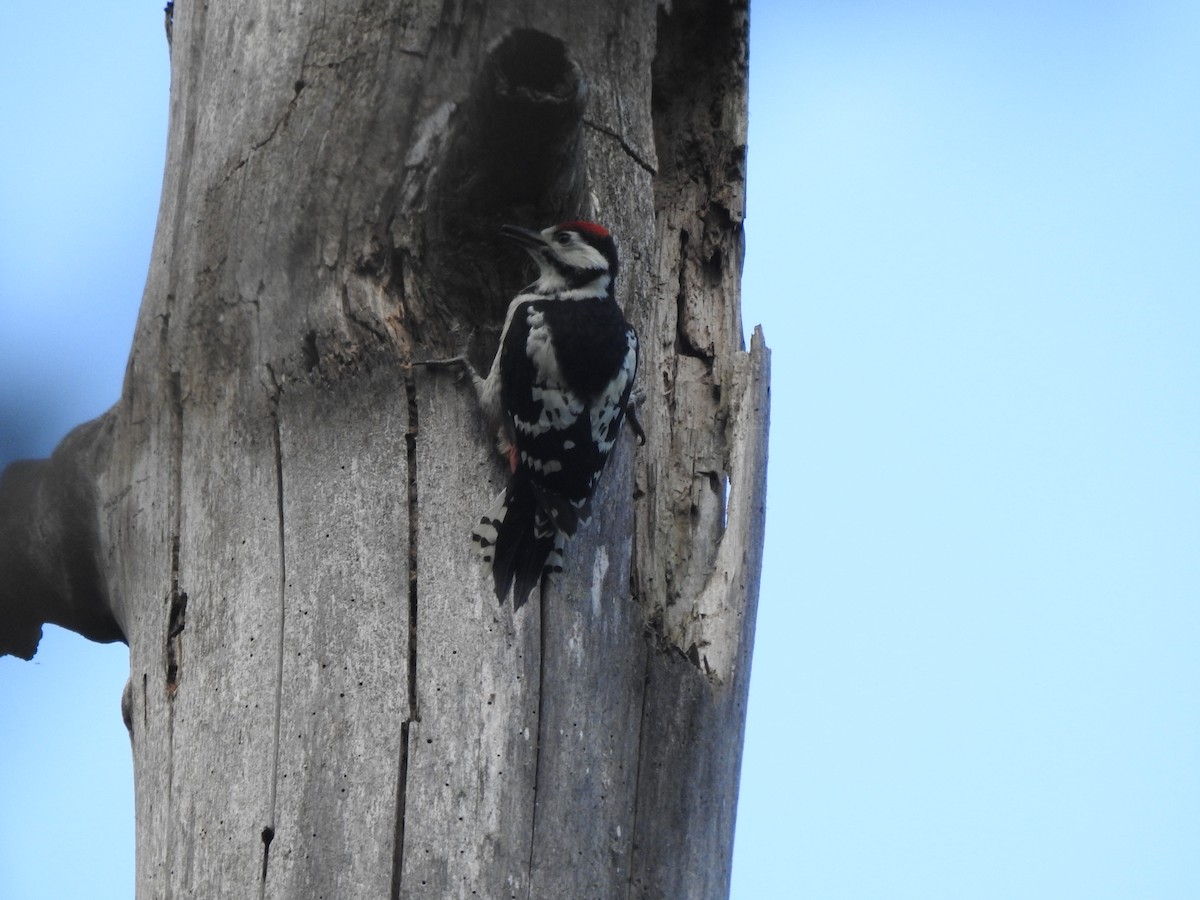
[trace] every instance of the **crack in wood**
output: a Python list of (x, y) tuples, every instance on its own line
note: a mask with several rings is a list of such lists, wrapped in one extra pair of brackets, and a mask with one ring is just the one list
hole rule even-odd
[(187, 593), (180, 590), (179, 584), (180, 548), (180, 537), (177, 532), (172, 538), (171, 555), (171, 587), (167, 598), (169, 605), (167, 629), (165, 641), (165, 668), (166, 690), (169, 698), (175, 698), (180, 675), (180, 660), (182, 652), (181, 635), (186, 624)]
[[(278, 402), (279, 392), (277, 386), (272, 396), (272, 415), (275, 459), (279, 572), (279, 591), (278, 650), (271, 766), (269, 784), (268, 825), (264, 827), (262, 834), (264, 844), (262, 878), (260, 885), (260, 898), (265, 896), (269, 845), (275, 834), (274, 825), (276, 817), (281, 739), (284, 669), (284, 652), (286, 633), (286, 596), (287, 576), (285, 548), (284, 493), (282, 439)], [(275, 380), (274, 372), (268, 368), (271, 378)]]
[(418, 514), (417, 442), (418, 430), (418, 407), (415, 380), (410, 369), (405, 377), (408, 423), (405, 434), (407, 477), (408, 529), (408, 559), (409, 563), (408, 596), (409, 629), (408, 666), (408, 698), (410, 718), (418, 720), (416, 680), (417, 670), (417, 640), (418, 586), (417, 578), (418, 532), (417, 528)]
[(542, 738), (542, 732), (545, 725), (545, 718), (543, 704), (545, 688), (547, 613), (548, 606), (544, 578), (538, 587), (539, 595), (539, 644), (537, 710), (537, 730), (535, 739), (532, 784), (530, 801), (531, 817), (529, 860), (527, 868), (528, 885), (527, 900), (536, 900), (532, 892), (534, 885), (534, 857), (537, 844), (538, 817), (537, 812), (538, 807), (537, 800), (542, 749), (545, 745)]
[(613, 139), (627, 156), (628, 156), (640, 167), (652, 176), (658, 177), (658, 169), (648, 162), (637, 152), (632, 147), (619, 133), (612, 129), (584, 117), (581, 122), (586, 126)]
[(401, 891), (404, 856), (409, 755), (409, 736), (412, 722), (420, 720), (417, 713), (417, 639), (418, 605), (417, 556), (419, 547), (417, 524), (418, 509), (417, 448), (418, 424), (418, 406), (415, 380), (410, 369), (405, 374), (405, 388), (407, 415), (407, 424), (405, 435), (407, 478), (408, 533), (408, 620), (407, 686), (408, 716), (401, 724), (401, 743), (398, 763), (394, 836), (393, 865), (390, 889), (391, 900), (398, 900)]
[[(221, 179), (221, 185), (227, 184), (237, 172), (244, 168), (256, 152), (260, 150), (273, 140), (281, 129), (286, 126), (296, 106), (301, 93), (308, 84), (302, 79), (297, 79), (293, 84), (293, 94), (285, 110), (265, 137), (251, 144), (249, 151), (230, 168)], [(306, 66), (302, 62), (302, 72)]]
[(390, 900), (399, 900), (401, 894), (406, 816), (406, 791), (409, 761), (409, 740), (411, 721), (407, 719), (401, 723), (401, 734), (396, 797), (396, 820), (393, 850), (392, 871), (389, 894)]
[[(184, 444), (183, 423), (182, 385), (180, 371), (171, 371), (167, 384), (172, 434), (172, 469), (169, 501), (171, 505), (171, 547), (169, 580), (172, 594), (178, 592), (181, 563), (182, 499), (182, 475)], [(166, 787), (166, 822), (174, 822), (174, 735), (175, 707), (174, 700), (179, 674), (179, 658), (182, 642), (180, 633), (172, 634), (169, 613), (166, 639)], [(161, 338), (164, 346), (168, 345), (171, 310), (175, 297), (174, 293), (167, 293), (168, 310), (163, 318)], [(170, 831), (165, 839), (167, 867), (173, 866), (177, 833)], [(167, 897), (171, 896), (169, 881)], [(143, 704), (147, 703), (143, 691)]]
[(176, 694), (179, 678), (181, 650), (181, 635), (186, 623), (187, 593), (177, 590), (177, 584), (171, 594), (166, 649), (166, 683), (168, 695), (173, 698)]
[(690, 234), (686, 228), (681, 228), (679, 234), (679, 260), (680, 260), (676, 298), (676, 347), (679, 354), (701, 360), (711, 374), (714, 358), (711, 347), (708, 352), (694, 344), (688, 330), (689, 314), (687, 304), (689, 293), (688, 271)]
[(639, 833), (640, 792), (643, 784), (642, 777), (642, 766), (646, 751), (645, 745), (648, 686), (650, 685), (654, 645), (658, 635), (651, 630), (645, 634), (646, 653), (643, 657), (643, 677), (641, 685), (641, 702), (637, 720), (639, 731), (639, 745), (633, 774), (632, 819), (630, 823), (630, 842), (626, 900), (633, 900), (636, 867), (634, 857), (637, 852), (636, 839)]
[[(177, 371), (171, 373), (168, 385), (170, 401), (169, 406), (174, 434), (172, 482), (171, 486), (172, 522), (168, 603), (168, 616), (164, 651), (166, 692), (169, 699), (174, 699), (179, 681), (182, 651), (182, 633), (186, 623), (187, 595), (180, 588), (182, 506), (183, 424), (182, 393), (181, 374)], [(169, 314), (163, 328), (169, 323)]]

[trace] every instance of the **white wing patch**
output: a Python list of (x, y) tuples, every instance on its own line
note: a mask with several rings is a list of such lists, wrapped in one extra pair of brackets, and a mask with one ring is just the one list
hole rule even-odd
[(541, 413), (535, 422), (514, 417), (514, 426), (525, 435), (538, 436), (549, 431), (569, 428), (584, 411), (585, 405), (576, 395), (564, 387), (560, 368), (549, 330), (546, 325), (544, 313), (531, 305), (525, 314), (529, 332), (526, 339), (526, 353), (541, 380), (531, 388), (531, 399), (541, 404)]
[(533, 369), (542, 377), (544, 386), (556, 387), (561, 384), (562, 378), (556, 354), (552, 343), (550, 331), (546, 326), (544, 313), (531, 304), (526, 313), (528, 332), (526, 343), (526, 353), (533, 365)]
[(531, 390), (532, 399), (541, 403), (542, 411), (536, 423), (514, 417), (515, 428), (527, 435), (535, 436), (557, 429), (566, 429), (575, 422), (584, 410), (584, 403), (570, 391), (557, 387), (534, 385)]
[[(630, 330), (627, 335), (627, 352), (618, 375), (609, 383), (590, 411), (592, 439), (601, 452), (605, 454), (611, 452), (620, 430), (611, 430), (614, 418), (623, 413), (622, 404), (626, 389), (634, 375), (637, 359), (637, 336)], [(596, 473), (594, 481), (598, 479), (600, 473)]]
[(520, 458), (523, 464), (533, 471), (544, 474), (552, 474), (562, 471), (563, 467), (562, 462), (555, 460), (550, 460), (544, 461), (531, 456), (526, 451), (520, 451)]

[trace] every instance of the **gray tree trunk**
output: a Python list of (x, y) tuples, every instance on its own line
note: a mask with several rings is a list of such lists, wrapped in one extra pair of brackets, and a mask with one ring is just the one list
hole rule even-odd
[[(138, 897), (716, 898), (726, 896), (760, 562), (765, 484), (769, 355), (758, 332), (744, 352), (739, 309), (746, 117), (747, 5), (736, 0), (584, 3), (182, 0), (174, 6), (170, 142), (154, 251), (122, 397), (107, 415), (74, 431), (49, 460), (11, 466), (0, 482), (0, 651), (32, 657), (44, 621), (130, 645), (131, 677), (124, 701), (135, 756)], [(578, 216), (605, 222), (621, 243), (620, 301), (642, 336), (645, 447), (625, 437), (600, 486), (594, 520), (568, 545), (566, 571), (517, 614), (498, 603), (470, 549), (469, 530), (504, 481), (469, 387), (409, 362), (452, 353), (469, 330), (485, 364), (510, 297), (530, 274), (496, 232), (506, 220), (535, 227)]]

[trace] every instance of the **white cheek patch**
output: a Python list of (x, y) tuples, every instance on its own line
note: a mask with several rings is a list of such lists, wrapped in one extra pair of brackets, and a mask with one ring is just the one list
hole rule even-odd
[(607, 270), (608, 266), (607, 260), (597, 249), (586, 243), (576, 242), (559, 252), (559, 257), (563, 263), (572, 268), (580, 270)]

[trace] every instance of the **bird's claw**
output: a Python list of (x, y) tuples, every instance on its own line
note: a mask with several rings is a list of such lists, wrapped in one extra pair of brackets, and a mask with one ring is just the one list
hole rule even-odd
[(461, 346), (459, 354), (453, 357), (447, 358), (420, 360), (415, 360), (411, 363), (414, 367), (437, 368), (458, 368), (457, 377), (461, 380), (464, 374), (473, 380), (478, 377), (469, 358), (474, 334), (473, 330), (468, 332)]
[(640, 387), (636, 387), (631, 393), (630, 398), (626, 406), (626, 420), (642, 447), (646, 444), (646, 436), (637, 414), (637, 409), (646, 400), (646, 392)]

